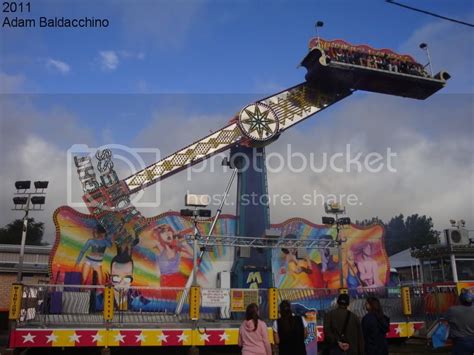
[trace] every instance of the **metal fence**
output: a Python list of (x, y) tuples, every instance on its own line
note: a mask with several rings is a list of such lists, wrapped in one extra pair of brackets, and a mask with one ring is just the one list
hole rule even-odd
[[(114, 315), (111, 320), (105, 321), (103, 316), (104, 300), (104, 286), (38, 285), (23, 285), (20, 317), (18, 321), (18, 327), (36, 326), (41, 327), (49, 326), (66, 327), (76, 326), (87, 327), (99, 326), (122, 327), (181, 327), (185, 324), (190, 324), (188, 290), (183, 288), (117, 287), (113, 288)], [(200, 322), (223, 323), (240, 322), (243, 318), (245, 307), (248, 303), (255, 302), (259, 304), (260, 317), (268, 321), (268, 289), (228, 289), (223, 293), (228, 296), (227, 304), (213, 307), (212, 301), (203, 302), (200, 308)], [(411, 320), (430, 322), (440, 318), (449, 307), (456, 303), (456, 290), (452, 287), (428, 287), (414, 286), (410, 288), (412, 308)], [(295, 313), (303, 314), (309, 311), (316, 311), (318, 324), (322, 324), (326, 312), (335, 306), (338, 293), (338, 289), (278, 289), (278, 304), (283, 300), (291, 301)], [(407, 317), (403, 315), (399, 288), (387, 288), (361, 288), (348, 290), (351, 300), (349, 308), (361, 318), (365, 313), (365, 300), (367, 296), (375, 296), (380, 299), (385, 313), (394, 322), (406, 321)], [(181, 297), (185, 291), (185, 300), (182, 312), (175, 314), (177, 302)], [(221, 294), (223, 289), (215, 289), (217, 294)]]
[(452, 284), (438, 285), (428, 285), (419, 285), (410, 287), (413, 318), (425, 321), (428, 326), (439, 319), (444, 317), (448, 309), (452, 306), (458, 304), (458, 299), (456, 285)]

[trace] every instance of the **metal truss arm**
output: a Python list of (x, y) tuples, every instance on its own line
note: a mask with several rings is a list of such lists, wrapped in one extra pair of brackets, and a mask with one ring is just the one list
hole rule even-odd
[[(212, 236), (205, 239), (200, 239), (198, 242), (200, 246), (208, 248), (216, 246), (241, 247), (264, 248), (296, 248), (317, 249), (334, 248), (338, 246), (338, 242), (334, 240), (322, 239), (311, 239), (301, 240), (282, 238), (275, 239), (271, 238), (263, 238), (236, 236)], [(189, 237), (189, 242), (191, 242), (191, 237)]]
[(226, 150), (237, 144), (242, 144), (250, 146), (264, 142), (268, 144), (282, 132), (289, 128), (350, 95), (353, 91), (349, 90), (335, 92), (328, 89), (319, 88), (305, 82), (244, 107), (237, 118), (232, 119), (230, 124), (190, 145), (174, 153), (123, 180), (132, 194), (144, 188), (206, 159), (213, 155)]

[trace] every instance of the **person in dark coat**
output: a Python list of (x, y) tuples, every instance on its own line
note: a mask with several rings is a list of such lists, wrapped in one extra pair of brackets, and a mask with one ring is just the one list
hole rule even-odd
[(446, 317), (450, 328), (449, 335), (453, 340), (454, 345), (452, 351), (452, 355), (457, 355), (474, 354), (474, 295), (467, 289), (462, 289), (459, 298), (460, 305), (452, 306), (448, 311)]
[(368, 297), (366, 303), (367, 314), (362, 318), (362, 329), (364, 337), (364, 347), (366, 355), (388, 355), (388, 347), (386, 338), (386, 334), (389, 330), (390, 321), (388, 317), (384, 315), (379, 299), (375, 297)]
[(301, 316), (294, 316), (291, 309), (291, 305), (289, 301), (284, 300), (280, 304), (279, 308), (280, 312), (280, 318), (274, 322), (273, 326), (274, 340), (278, 347), (279, 351), (279, 355), (306, 355), (305, 339), (307, 334), (306, 331), (306, 325)]
[(325, 353), (333, 355), (345, 354), (350, 355), (364, 355), (364, 350), (363, 337), (359, 317), (347, 309), (350, 302), (350, 298), (348, 294), (339, 294), (337, 301), (337, 308), (330, 311), (325, 315), (324, 321)]

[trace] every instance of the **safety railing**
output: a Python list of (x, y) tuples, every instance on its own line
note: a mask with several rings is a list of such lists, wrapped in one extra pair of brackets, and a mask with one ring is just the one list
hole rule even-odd
[[(36, 285), (24, 284), (18, 296), (18, 314), (16, 318), (18, 327), (36, 326), (41, 327), (52, 326), (103, 327), (181, 327), (185, 324), (191, 324), (194, 319), (204, 323), (220, 324), (240, 322), (243, 318), (246, 306), (251, 303), (258, 303), (261, 318), (268, 321), (282, 300), (291, 301), (295, 313), (303, 315), (309, 311), (317, 313), (317, 323), (321, 325), (327, 311), (334, 307), (340, 290), (334, 289), (274, 289), (277, 296), (273, 300), (268, 289), (226, 289), (216, 288), (210, 289), (198, 288), (198, 298), (190, 301), (190, 290), (182, 288), (171, 288), (65, 285)], [(451, 305), (456, 304), (456, 288), (450, 285), (425, 286), (409, 286), (409, 301), (401, 296), (400, 288), (360, 288), (347, 290), (351, 298), (350, 309), (361, 318), (366, 312), (365, 305), (367, 296), (377, 296), (380, 300), (385, 314), (389, 316), (392, 322), (417, 321), (431, 322), (441, 317)], [(186, 295), (182, 313), (176, 314), (176, 306), (184, 291)], [(409, 312), (406, 307), (404, 303), (409, 302)]]
[(456, 285), (454, 284), (426, 284), (417, 286), (410, 287), (412, 308), (413, 310), (413, 318), (421, 319), (427, 323), (428, 325), (445, 316), (448, 309), (452, 306), (457, 304), (458, 300)]

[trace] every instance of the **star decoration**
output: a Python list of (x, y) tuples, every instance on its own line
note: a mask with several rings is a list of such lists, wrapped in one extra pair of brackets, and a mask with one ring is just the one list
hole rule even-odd
[(248, 117), (241, 120), (243, 124), (249, 125), (247, 133), (251, 134), (255, 131), (260, 139), (266, 138), (263, 136), (264, 132), (267, 136), (271, 136), (274, 132), (270, 126), (270, 124), (276, 124), (276, 119), (269, 117), (270, 109), (266, 109), (265, 111), (261, 112), (259, 105), (253, 105), (255, 109), (253, 111), (249, 108), (245, 108), (244, 111)]
[(103, 338), (99, 333), (98, 331), (96, 334), (92, 336), (92, 341), (95, 342), (102, 342)]
[(78, 342), (79, 344), (80, 340), (81, 335), (79, 335), (75, 333), (73, 335), (69, 336), (69, 340), (72, 342)]
[(57, 341), (57, 336), (52, 333), (51, 335), (47, 335), (47, 343), (53, 342)]
[(398, 325), (395, 329), (396, 334), (400, 335), (402, 330), (402, 329), (400, 325)]
[(219, 335), (220, 339), (220, 341), (225, 341), (229, 339), (229, 335), (224, 331), (223, 333)]
[(188, 337), (189, 336), (184, 334), (186, 333), (182, 332), (181, 335), (178, 336), (178, 341), (186, 342)]
[(125, 336), (119, 333), (119, 335), (118, 333), (115, 337), (115, 341), (121, 342), (125, 342), (124, 341)]
[(139, 335), (135, 335), (136, 339), (137, 344), (138, 342), (142, 342), (146, 340), (146, 336), (142, 333)]
[(22, 336), (23, 338), (23, 343), (25, 343), (29, 342), (34, 343), (34, 338), (37, 336), (30, 334), (32, 333), (28, 333), (27, 335)]
[(206, 333), (200, 335), (200, 340), (203, 341), (209, 341), (209, 339), (210, 335)]
[(158, 336), (158, 340), (162, 342), (167, 342), (168, 335), (162, 334)]
[(316, 336), (318, 340), (321, 339), (322, 339), (323, 332), (318, 329), (316, 331)]

